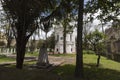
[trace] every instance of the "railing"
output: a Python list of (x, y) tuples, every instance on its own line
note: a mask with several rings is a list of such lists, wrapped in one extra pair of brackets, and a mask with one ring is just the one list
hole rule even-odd
[(16, 52), (15, 48), (12, 48), (0, 47), (0, 54), (6, 54), (7, 55), (12, 54)]

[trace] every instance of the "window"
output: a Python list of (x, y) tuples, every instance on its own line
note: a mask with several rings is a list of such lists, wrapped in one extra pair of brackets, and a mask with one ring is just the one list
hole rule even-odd
[(58, 52), (59, 51), (57, 47), (56, 51)]
[(62, 40), (63, 40), (63, 37), (59, 38)]
[(57, 41), (59, 41), (59, 35), (57, 35)]
[(72, 49), (71, 47), (71, 51), (72, 53)]

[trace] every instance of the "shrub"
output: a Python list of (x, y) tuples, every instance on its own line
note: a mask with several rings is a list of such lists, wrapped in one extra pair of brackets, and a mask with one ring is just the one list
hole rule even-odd
[(83, 50), (83, 54), (95, 54), (95, 52), (91, 50)]

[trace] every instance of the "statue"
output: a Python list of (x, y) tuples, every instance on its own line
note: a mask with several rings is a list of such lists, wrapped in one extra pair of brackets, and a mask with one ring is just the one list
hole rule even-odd
[(41, 47), (40, 47), (38, 59), (37, 66), (48, 66), (49, 64), (48, 58), (47, 49), (46, 45), (43, 43)]

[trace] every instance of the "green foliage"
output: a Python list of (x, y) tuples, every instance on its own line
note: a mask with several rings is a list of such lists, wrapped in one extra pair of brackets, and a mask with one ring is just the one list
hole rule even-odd
[(47, 42), (48, 48), (53, 49), (55, 48), (56, 41), (55, 40), (55, 36), (54, 31), (51, 36), (47, 38)]
[(86, 40), (87, 38), (90, 48), (91, 49), (95, 51), (95, 52), (98, 51), (103, 51), (103, 50), (105, 47), (104, 41), (105, 35), (101, 32), (100, 32), (97, 30), (95, 30), (95, 31), (87, 35), (86, 36)]
[(95, 54), (95, 52), (91, 50), (83, 50), (83, 54)]
[(42, 45), (44, 41), (45, 40), (40, 39), (37, 45), (37, 48), (40, 48)]
[(118, 17), (120, 13), (120, 7), (119, 9), (120, 5), (120, 1), (118, 0), (90, 0), (86, 3), (85, 8), (85, 13), (91, 13), (91, 16), (89, 17), (94, 17), (94, 15), (92, 14), (99, 12), (99, 14), (97, 16), (98, 19), (102, 21), (106, 24), (106, 22), (110, 22), (111, 20), (116, 21), (120, 21), (120, 19)]
[(8, 56), (4, 55), (0, 55), (0, 58), (6, 58)]
[[(37, 29), (42, 26), (40, 25), (45, 23), (44, 22), (48, 21), (56, 15), (58, 8), (55, 7), (60, 5), (58, 3), (57, 5), (57, 0), (43, 0), (45, 1), (41, 0), (2, 0), (1, 3), (3, 8), (6, 13), (9, 20), (11, 24), (12, 29), (14, 32), (14, 33), (16, 40), (16, 46), (17, 60), (16, 58), (17, 63), (16, 67), (20, 69), (22, 69), (24, 59), (26, 44), (28, 41), (30, 37), (35, 31)], [(49, 27), (47, 23), (47, 26), (46, 24), (43, 26), (48, 27)], [(45, 16), (45, 17), (42, 16), (46, 15)]]

